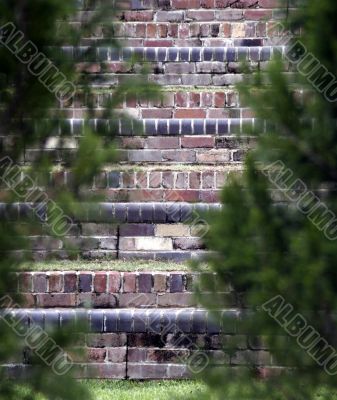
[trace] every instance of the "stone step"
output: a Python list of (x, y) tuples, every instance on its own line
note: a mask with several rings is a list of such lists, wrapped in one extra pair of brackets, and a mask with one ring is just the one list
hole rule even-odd
[[(201, 373), (205, 367), (222, 366), (235, 368), (253, 363), (257, 369), (271, 368), (273, 361), (264, 340), (261, 336), (249, 336), (239, 322), (245, 319), (245, 313), (236, 309), (218, 310), (219, 322), (215, 322), (210, 313), (202, 309), (153, 309), (101, 309), (91, 310), (37, 309), (31, 310), (25, 309), (7, 310), (7, 323), (15, 331), (20, 324), (20, 338), (25, 331), (28, 338), (33, 329), (35, 339), (39, 329), (44, 338), (55, 328), (68, 329), (75, 335), (87, 325), (88, 332), (78, 337), (76, 347), (67, 353), (68, 364), (52, 362), (53, 371), (60, 373), (70, 365), (78, 378), (125, 379), (178, 379), (191, 377), (192, 373)], [(13, 360), (4, 366), (3, 370), (10, 378), (29, 377), (33, 367), (31, 364), (32, 352), (26, 348)], [(60, 347), (58, 355), (64, 357), (65, 353)], [(40, 346), (35, 346), (35, 351), (39, 352)], [(222, 349), (232, 349), (230, 353)], [(41, 346), (46, 342), (42, 339)], [(76, 352), (82, 349), (82, 353)]]
[[(106, 71), (115, 72), (123, 72), (127, 67), (117, 63), (132, 61), (140, 61), (164, 63), (195, 63), (200, 68), (204, 66), (198, 63), (209, 62), (219, 62), (224, 63), (249, 61), (252, 62), (264, 62), (268, 61), (275, 55), (285, 56), (286, 46), (262, 46), (257, 42), (250, 42), (250, 45), (223, 46), (209, 47), (205, 48), (201, 47), (169, 47), (165, 46), (137, 47), (124, 47), (120, 49), (112, 47), (98, 47), (93, 49), (86, 46), (73, 47), (69, 46), (62, 48), (62, 52), (69, 57), (74, 59), (78, 62), (90, 62), (111, 63), (106, 65)], [(100, 68), (99, 64), (96, 68)], [(91, 71), (97, 73), (98, 71)]]
[[(85, 307), (106, 309), (133, 308), (137, 309), (146, 307), (152, 309), (177, 307), (182, 308), (195, 307), (199, 305), (193, 294), (193, 290), (197, 287), (204, 291), (203, 284), (204, 280), (212, 280), (215, 288), (216, 275), (212, 273), (200, 273), (174, 271), (168, 272), (162, 271), (158, 272), (146, 271), (142, 272), (94, 271), (80, 271), (50, 272), (22, 272), (17, 274), (18, 289), (23, 299), (24, 306), (28, 308), (76, 308)], [(222, 306), (235, 307), (238, 303), (234, 293), (229, 286), (211, 296), (220, 296)], [(205, 292), (204, 298), (211, 295)]]

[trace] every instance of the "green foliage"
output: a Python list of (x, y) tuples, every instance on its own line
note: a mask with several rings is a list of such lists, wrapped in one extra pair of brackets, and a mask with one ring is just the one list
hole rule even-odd
[[(234, 399), (252, 398), (285, 399), (312, 399), (322, 385), (331, 391), (336, 389), (336, 377), (325, 372), (323, 361), (321, 366), (297, 342), (298, 335), (291, 336), (286, 333), (286, 325), (298, 312), (333, 349), (337, 349), (337, 331), (335, 313), (337, 306), (337, 243), (333, 235), (327, 235), (337, 221), (332, 219), (337, 215), (337, 198), (335, 189), (337, 174), (337, 130), (336, 126), (337, 102), (328, 100), (309, 82), (308, 77), (298, 72), (296, 64), (276, 58), (270, 65), (267, 71), (249, 77), (240, 88), (241, 95), (247, 106), (252, 108), (259, 119), (266, 120), (266, 132), (256, 120), (256, 128), (252, 134), (256, 136), (257, 146), (246, 159), (243, 177), (234, 177), (222, 192), (223, 209), (210, 217), (211, 228), (206, 238), (206, 245), (215, 252), (208, 259), (211, 269), (219, 275), (214, 289), (214, 282), (208, 282), (209, 288), (215, 290), (231, 287), (236, 291), (237, 301), (249, 318), (243, 318), (237, 329), (245, 334), (264, 337), (273, 355), (273, 364), (291, 368), (291, 372), (271, 377), (263, 383), (259, 381), (261, 362), (247, 360), (247, 368), (229, 368), (211, 369), (204, 375), (211, 388), (217, 387), (219, 398)], [(299, 40), (308, 53), (312, 53), (329, 72), (336, 73), (337, 27), (329, 22), (337, 18), (337, 3), (329, 0), (302, 1), (299, 10), (286, 25), (294, 31), (301, 27), (302, 34)], [(277, 296), (282, 296), (284, 303), (293, 306), (293, 312), (288, 314), (282, 328), (262, 307), (264, 303)], [(208, 308), (228, 308), (225, 296), (214, 296), (214, 300), (200, 298)], [(235, 393), (229, 391), (227, 382), (234, 382)], [(322, 341), (316, 349), (321, 350), (325, 347)], [(320, 202), (313, 203), (314, 193)], [(328, 399), (327, 391), (320, 397)], [(316, 210), (312, 209), (313, 204), (319, 205)], [(290, 77), (284, 70), (293, 72)], [(313, 200), (305, 203), (304, 198)], [(289, 46), (297, 41), (295, 37)]]

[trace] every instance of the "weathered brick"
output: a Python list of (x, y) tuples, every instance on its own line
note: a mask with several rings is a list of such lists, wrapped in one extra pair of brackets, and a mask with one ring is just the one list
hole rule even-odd
[(115, 347), (111, 348), (108, 348), (106, 349), (107, 351), (106, 355), (107, 361), (115, 363), (122, 363), (126, 361), (127, 352), (127, 348), (125, 347)]
[(184, 285), (183, 284), (183, 277), (181, 274), (175, 273), (171, 273), (170, 275), (169, 284), (170, 292), (173, 293), (182, 292), (183, 290)]
[(125, 272), (123, 278), (123, 292), (127, 293), (132, 292), (132, 293), (136, 292), (136, 277), (135, 273), (131, 273)]
[(121, 276), (119, 272), (112, 272), (108, 273), (108, 284), (107, 289), (108, 293), (118, 293), (120, 289), (121, 283)]
[(107, 289), (107, 274), (104, 272), (96, 272), (94, 275), (94, 291), (97, 293), (105, 293)]
[(141, 293), (151, 293), (153, 281), (152, 283), (152, 274), (148, 273), (144, 273), (140, 272), (138, 278), (138, 292)]
[(22, 292), (32, 292), (33, 287), (32, 274), (28, 272), (24, 273), (20, 273), (19, 276), (19, 291)]
[(185, 136), (181, 138), (181, 144), (182, 148), (213, 148), (215, 143), (215, 141), (214, 137), (208, 136)]
[(187, 293), (172, 293), (158, 294), (158, 306), (161, 307), (190, 307), (194, 305), (195, 305), (195, 301), (193, 298), (193, 293), (189, 293), (185, 292)]
[(80, 273), (79, 276), (79, 292), (91, 292), (92, 290), (92, 274), (86, 273)]
[(63, 277), (62, 273), (50, 273), (49, 276), (49, 292), (62, 292), (63, 286)]
[(77, 289), (77, 277), (76, 273), (69, 273), (65, 272), (64, 275), (64, 292), (67, 293), (75, 292)]
[(171, 240), (167, 238), (151, 237), (137, 237), (133, 238), (120, 238), (120, 250), (138, 250), (142, 251), (153, 250), (171, 250), (173, 249)]
[(40, 307), (75, 307), (76, 305), (76, 294), (74, 293), (44, 293), (46, 294), (40, 293), (42, 294), (37, 294), (36, 298), (37, 300), (37, 306)]
[(43, 273), (37, 273), (33, 275), (33, 291), (37, 293), (43, 293), (47, 292), (47, 275)]
[(190, 227), (186, 225), (182, 224), (157, 224), (155, 230), (155, 234), (156, 236), (165, 237), (174, 237), (189, 236), (190, 234)]
[(153, 284), (154, 292), (164, 292), (166, 291), (166, 287), (167, 275), (164, 273), (154, 273), (153, 276), (154, 282)]

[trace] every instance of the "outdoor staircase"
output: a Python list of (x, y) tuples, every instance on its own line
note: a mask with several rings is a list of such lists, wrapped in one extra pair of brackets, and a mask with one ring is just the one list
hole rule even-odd
[[(51, 239), (38, 235), (32, 238), (33, 259), (42, 260), (50, 257), (67, 258), (63, 245), (68, 241), (80, 246), (82, 256), (89, 259), (109, 258), (183, 261), (201, 257), (207, 252), (200, 238), (205, 230), (204, 211), (219, 208), (219, 192), (231, 173), (241, 173), (244, 154), (255, 145), (247, 132), (258, 123), (250, 110), (242, 106), (235, 84), (243, 79), (241, 62), (245, 60), (251, 71), (265, 69), (273, 53), (284, 54), (282, 45), (275, 46), (275, 23), (285, 15), (275, 0), (133, 0), (119, 14), (114, 33), (122, 40), (123, 47), (119, 50), (101, 46), (92, 60), (81, 59), (81, 55), (92, 41), (99, 43), (105, 33), (83, 40), (83, 47), (63, 50), (82, 61), (81, 68), (91, 74), (92, 83), (97, 87), (95, 117), (90, 123), (97, 130), (112, 122), (101, 119), (102, 101), (113, 94), (114, 86), (139, 72), (141, 62), (146, 61), (149, 69), (149, 80), (163, 86), (163, 98), (159, 100), (126, 99), (119, 107), (135, 121), (120, 121), (116, 127), (120, 162), (112, 166), (106, 166), (85, 193), (102, 195), (104, 200), (95, 210), (76, 220), (70, 233), (63, 239)], [(78, 363), (78, 377), (151, 379), (188, 377), (192, 372), (179, 361), (200, 350), (215, 363), (237, 366), (244, 364), (247, 356), (259, 367), (272, 367), (272, 359), (261, 341), (239, 331), (237, 321), (243, 318), (234, 292), (221, 293), (222, 300), (228, 297), (228, 308), (222, 311), (229, 319), (221, 324), (214, 324), (209, 313), (200, 309), (192, 296), (192, 273), (122, 273), (110, 272), (25, 273), (20, 276), (20, 291), (24, 293), (27, 309), (19, 310), (28, 325), (37, 318), (43, 326), (49, 321), (60, 326), (83, 313), (81, 306), (92, 307), (84, 314), (92, 331), (82, 343), (88, 354), (87, 361)], [(60, 165), (73, 152), (81, 135), (86, 107), (85, 99), (79, 98), (62, 106), (69, 117), (69, 124), (62, 127), (69, 133), (68, 147), (57, 148), (57, 141), (49, 141), (49, 149)], [(71, 171), (65, 169), (52, 173), (49, 184), (54, 187), (61, 187), (71, 182)], [(236, 355), (229, 356), (222, 351), (224, 341), (240, 337)], [(26, 149), (26, 163), (34, 159), (36, 149)], [(16, 219), (24, 213), (24, 205), (18, 205)], [(22, 364), (21, 374), (28, 368)]]

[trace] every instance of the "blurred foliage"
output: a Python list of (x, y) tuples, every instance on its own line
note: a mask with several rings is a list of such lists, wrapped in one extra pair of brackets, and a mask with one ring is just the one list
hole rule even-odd
[[(117, 120), (128, 117), (115, 109), (125, 97), (157, 98), (158, 94), (157, 87), (147, 81), (145, 68), (141, 68), (138, 77), (128, 79), (116, 86), (103, 85), (107, 96), (102, 110), (102, 118), (113, 122), (97, 130), (93, 129), (89, 119), (95, 118), (93, 101), (95, 93), (101, 89), (93, 84), (93, 77), (85, 67), (90, 62), (101, 63), (92, 57), (97, 53), (97, 46), (119, 48), (119, 44), (113, 37), (114, 26), (113, 21), (119, 9), (118, 2), (103, 0), (1, 0), (0, 5), (0, 34), (2, 42), (0, 46), (0, 117), (1, 201), (8, 205), (1, 204), (0, 245), (1, 295), (10, 294), (14, 301), (22, 302), (16, 294), (15, 277), (13, 273), (23, 261), (30, 258), (30, 248), (24, 237), (35, 235), (59, 235), (61, 231), (49, 230), (50, 224), (42, 226), (36, 214), (40, 214), (48, 222), (55, 217), (55, 207), (60, 207), (64, 215), (72, 215), (77, 209), (76, 203), (81, 200), (81, 188), (89, 183), (104, 164), (116, 161), (116, 153), (114, 148)], [(71, 379), (71, 375), (58, 376), (33, 353), (29, 360), (35, 367), (23, 381), (8, 379), (7, 369), (0, 368), (0, 399), (36, 399), (44, 396), (49, 399), (90, 399), (86, 389)], [(29, 177), (30, 189), (44, 187), (57, 160), (57, 150), (51, 150), (47, 143), (51, 140), (58, 140), (60, 150), (69, 138), (78, 140), (78, 145), (58, 167), (73, 170), (71, 188), (48, 188), (48, 203), (42, 208), (27, 207), (27, 218), (24, 224), (14, 222), (17, 211), (15, 203), (28, 200), (17, 191), (21, 188), (21, 193), (28, 193), (25, 187), (16, 185), (20, 176)], [(27, 57), (23, 47), (27, 42), (34, 45), (37, 50), (44, 55), (44, 64), (36, 65), (35, 72), (43, 70), (42, 66), (47, 64), (55, 67), (55, 72), (60, 71), (76, 90), (74, 96), (56, 96), (57, 90), (48, 90), (41, 82), (42, 74), (33, 75), (28, 67), (31, 62), (20, 62), (18, 55)], [(17, 338), (12, 329), (1, 319), (0, 324), (0, 365), (10, 364), (12, 373), (16, 371), (12, 362), (21, 364), (25, 362), (22, 352), (24, 345), (23, 338)], [(86, 105), (83, 133), (74, 138), (65, 123), (69, 116), (66, 109), (79, 101)], [(71, 347), (74, 336), (63, 331), (50, 334), (63, 349)], [(34, 149), (34, 158), (27, 163), (25, 149)], [(35, 198), (37, 202), (45, 200), (43, 188)], [(13, 189), (7, 187), (5, 181), (13, 183)], [(20, 253), (16, 250), (24, 248), (28, 251)], [(3, 162), (11, 159), (12, 165)], [(78, 52), (79, 46), (86, 50)], [(57, 82), (50, 87), (56, 89)], [(19, 390), (22, 385), (26, 390)], [(68, 50), (74, 48), (74, 52)]]
[[(228, 291), (235, 292), (236, 304), (243, 310), (237, 324), (237, 331), (252, 337), (262, 337), (266, 347), (270, 349), (273, 357), (272, 367), (281, 366), (288, 367), (279, 375), (276, 368), (267, 370), (261, 368), (263, 360), (247, 360), (246, 366), (209, 368), (204, 377), (212, 392), (220, 399), (312, 399), (319, 390), (320, 398), (329, 399), (337, 384), (336, 376), (328, 374), (297, 342), (297, 336), (291, 337), (262, 308), (263, 303), (277, 296), (282, 296), (295, 310), (287, 316), (287, 322), (298, 313), (335, 349), (337, 349), (337, 327), (336, 323), (337, 297), (337, 241), (328, 239), (321, 227), (337, 221), (331, 218), (337, 215), (336, 173), (337, 169), (337, 102), (327, 100), (309, 81), (307, 76), (298, 72), (296, 64), (276, 56), (267, 70), (248, 76), (239, 89), (245, 106), (252, 108), (257, 118), (254, 132), (248, 132), (256, 137), (257, 144), (246, 158), (244, 175), (232, 177), (222, 192), (222, 210), (209, 216), (210, 230), (205, 239), (207, 247), (213, 251), (208, 258), (211, 270), (218, 274), (216, 281), (209, 279), (204, 284), (212, 292), (227, 292), (228, 295), (200, 296), (201, 302), (210, 309), (229, 308)], [(292, 32), (289, 47), (299, 40), (308, 53), (312, 53), (326, 69), (335, 76), (337, 61), (337, 26), (332, 23), (337, 17), (337, 2), (330, 0), (310, 0), (298, 2), (299, 9), (290, 15), (284, 26)], [(308, 214), (312, 203), (298, 205), (298, 200), (310, 192), (314, 193), (322, 203), (318, 214)], [(284, 187), (280, 191), (273, 183), (281, 172), (281, 164), (292, 172), (292, 176), (278, 178)], [(266, 373), (270, 375), (268, 379), (260, 380)], [(318, 351), (325, 349), (323, 345), (316, 347)], [(306, 191), (299, 181), (307, 186)], [(216, 318), (220, 319), (220, 314), (215, 313)], [(231, 350), (235, 356), (235, 345)], [(316, 219), (315, 225), (309, 218)], [(328, 209), (332, 214), (325, 214)]]

